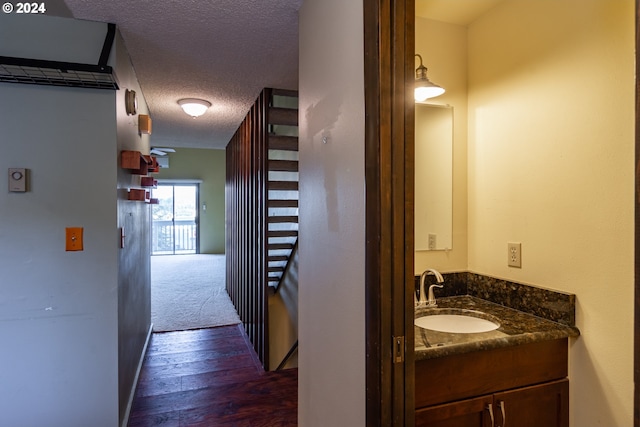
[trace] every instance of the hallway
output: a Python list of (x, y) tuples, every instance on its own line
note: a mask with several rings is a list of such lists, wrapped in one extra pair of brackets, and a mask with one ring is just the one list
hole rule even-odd
[(223, 426), (246, 427), (297, 426), (297, 368), (276, 372), (264, 372), (240, 324), (214, 328), (153, 334), (142, 368), (129, 420), (128, 427), (146, 427)]

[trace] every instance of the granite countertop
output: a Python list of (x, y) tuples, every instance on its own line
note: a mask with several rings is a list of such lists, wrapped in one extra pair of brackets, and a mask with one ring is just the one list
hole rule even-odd
[[(448, 333), (429, 330), (415, 326), (415, 361), (442, 357), (451, 355), (511, 346), (540, 341), (579, 336), (580, 332), (576, 327), (568, 326), (494, 303), (469, 295), (438, 298), (436, 307), (440, 309), (453, 308), (479, 311), (497, 319), (500, 327), (493, 331), (478, 333)], [(420, 317), (433, 308), (423, 307), (416, 307), (415, 318)]]

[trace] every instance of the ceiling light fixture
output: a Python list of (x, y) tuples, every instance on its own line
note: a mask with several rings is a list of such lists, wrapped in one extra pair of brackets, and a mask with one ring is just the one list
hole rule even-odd
[(208, 108), (213, 104), (205, 100), (193, 98), (186, 98), (184, 99), (179, 99), (178, 104), (183, 108), (184, 112), (194, 118), (198, 117), (204, 114)]
[(445, 89), (431, 82), (427, 76), (427, 68), (423, 64), (421, 55), (416, 54), (414, 55), (420, 59), (420, 64), (416, 70), (416, 76), (414, 94), (415, 101), (422, 102), (430, 98), (436, 97), (444, 93)]

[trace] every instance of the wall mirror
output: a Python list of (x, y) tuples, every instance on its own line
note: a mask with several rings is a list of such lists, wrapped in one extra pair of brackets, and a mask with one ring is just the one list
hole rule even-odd
[(453, 161), (453, 108), (450, 106), (416, 103), (415, 108), (415, 251), (452, 249)]

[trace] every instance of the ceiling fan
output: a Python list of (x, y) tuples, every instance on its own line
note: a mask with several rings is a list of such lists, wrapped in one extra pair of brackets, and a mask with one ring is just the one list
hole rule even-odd
[(176, 150), (172, 148), (152, 147), (150, 151), (150, 154), (160, 156), (164, 156), (168, 154), (166, 153), (174, 153)]

